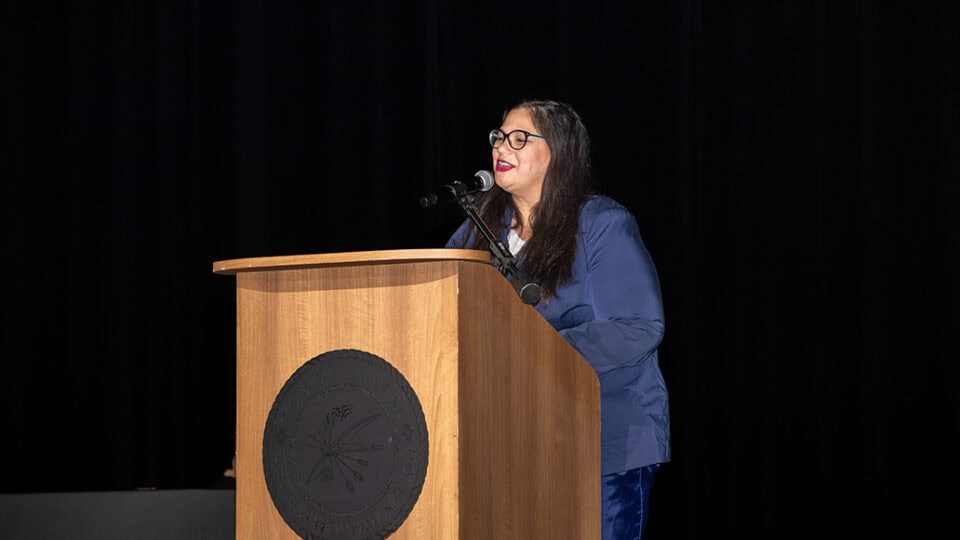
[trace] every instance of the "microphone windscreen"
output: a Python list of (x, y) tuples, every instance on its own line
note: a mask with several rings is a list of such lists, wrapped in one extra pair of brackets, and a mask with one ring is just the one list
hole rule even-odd
[(490, 190), (493, 186), (495, 182), (493, 173), (489, 171), (485, 170), (480, 170), (475, 173), (475, 177), (479, 178), (482, 183), (481, 191), (485, 192)]

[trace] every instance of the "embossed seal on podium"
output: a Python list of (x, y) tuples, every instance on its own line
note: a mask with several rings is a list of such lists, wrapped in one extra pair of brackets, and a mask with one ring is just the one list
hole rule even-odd
[(428, 435), (422, 409), (417, 395), (402, 374), (383, 358), (360, 350), (343, 349), (324, 353), (308, 361), (293, 373), (276, 397), (265, 425), (263, 441), (263, 465), (266, 484), (275, 506), (287, 524), (302, 538), (333, 539), (385, 538), (400, 526), (413, 508), (422, 490), (428, 462)]

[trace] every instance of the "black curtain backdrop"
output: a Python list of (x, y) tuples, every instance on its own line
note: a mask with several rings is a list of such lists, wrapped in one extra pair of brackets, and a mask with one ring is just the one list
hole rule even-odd
[(491, 167), (486, 135), (507, 105), (524, 96), (566, 99), (581, 112), (595, 140), (594, 166), (600, 189), (634, 210), (661, 277), (668, 327), (660, 359), (672, 398), (674, 460), (659, 476), (650, 531), (653, 538), (860, 538), (883, 534), (914, 538), (958, 537), (958, 352), (960, 245), (960, 7), (954, 2), (595, 2), (461, 4), (450, 2), (203, 2), (196, 0), (89, 2), (8, 0), (0, 9), (2, 57), (2, 371), (3, 492), (202, 488), (214, 484), (233, 456), (235, 397), (234, 279), (211, 273), (213, 261), (261, 256), (441, 246), (463, 216), (457, 206), (422, 210), (416, 200), (441, 185)]

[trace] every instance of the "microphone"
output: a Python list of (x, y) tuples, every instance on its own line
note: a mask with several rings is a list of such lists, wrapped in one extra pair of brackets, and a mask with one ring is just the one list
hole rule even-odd
[(494, 175), (489, 171), (481, 170), (476, 172), (472, 178), (464, 181), (455, 181), (450, 184), (444, 185), (442, 189), (435, 193), (424, 196), (420, 198), (420, 206), (425, 207), (433, 206), (441, 202), (452, 201), (469, 194), (488, 191), (494, 186)]

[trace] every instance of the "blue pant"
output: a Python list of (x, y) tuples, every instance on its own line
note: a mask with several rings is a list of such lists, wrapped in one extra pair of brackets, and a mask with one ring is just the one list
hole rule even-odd
[(602, 475), (601, 483), (602, 539), (607, 540), (641, 540), (649, 518), (649, 498), (654, 482), (654, 474), (660, 467), (659, 463), (618, 473)]

